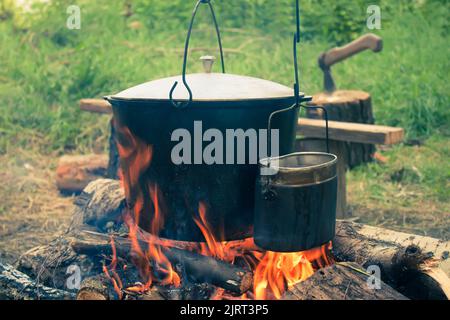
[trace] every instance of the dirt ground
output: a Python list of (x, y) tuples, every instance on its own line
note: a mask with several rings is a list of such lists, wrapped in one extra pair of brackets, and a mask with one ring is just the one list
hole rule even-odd
[(0, 261), (12, 263), (23, 253), (34, 247), (48, 242), (67, 228), (71, 216), (73, 197), (62, 197), (56, 188), (54, 181), (56, 161), (57, 157), (51, 156), (41, 156), (22, 150), (16, 150), (8, 155), (0, 156), (0, 200)]
[[(54, 183), (56, 165), (58, 156), (54, 155), (41, 155), (23, 150), (16, 150), (0, 157), (0, 261), (12, 263), (23, 253), (36, 246), (47, 243), (60, 233), (66, 230), (70, 221), (74, 198), (60, 195)], [(431, 201), (415, 202), (413, 206), (404, 207), (393, 201), (373, 201), (367, 198), (364, 192), (365, 186), (361, 181), (354, 181), (350, 179), (348, 187), (349, 204), (356, 221), (412, 233), (448, 239), (450, 227), (449, 213), (437, 208)]]

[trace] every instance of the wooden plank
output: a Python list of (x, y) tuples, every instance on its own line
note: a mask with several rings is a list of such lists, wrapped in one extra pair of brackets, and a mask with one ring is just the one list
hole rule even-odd
[(81, 99), (79, 102), (80, 109), (86, 111), (97, 113), (106, 114), (112, 114), (112, 109), (111, 105), (108, 101), (101, 99)]
[[(401, 128), (377, 125), (373, 125), (347, 122), (329, 121), (329, 136), (331, 140), (364, 143), (389, 145), (399, 143), (404, 139), (404, 130)], [(298, 124), (297, 134), (307, 137), (314, 138), (325, 138), (325, 121), (323, 120), (300, 118)]]

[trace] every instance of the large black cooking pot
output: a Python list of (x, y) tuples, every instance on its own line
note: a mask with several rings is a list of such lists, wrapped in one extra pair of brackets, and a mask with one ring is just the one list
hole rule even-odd
[[(245, 153), (245, 163), (237, 164), (237, 143), (235, 143), (233, 164), (175, 164), (171, 158), (172, 149), (180, 142), (171, 139), (174, 130), (187, 129), (192, 137), (191, 160), (210, 142), (203, 142), (200, 147), (194, 143), (200, 133), (210, 129), (218, 129), (225, 139), (227, 129), (267, 129), (269, 117), (272, 113), (271, 128), (279, 130), (279, 154), (292, 153), (295, 136), (298, 108), (293, 108), (281, 113), (275, 112), (292, 106), (295, 101), (293, 89), (283, 85), (262, 79), (225, 73), (220, 37), (213, 9), (209, 1), (199, 1), (195, 9), (186, 41), (182, 75), (148, 82), (131, 88), (106, 98), (112, 105), (118, 142), (129, 146), (134, 144), (130, 139), (129, 132), (142, 143), (152, 146), (153, 154), (150, 166), (138, 174), (139, 178), (133, 183), (126, 184), (128, 205), (132, 207), (138, 195), (142, 193), (146, 200), (140, 213), (139, 225), (147, 231), (155, 231), (151, 227), (155, 209), (150, 200), (152, 197), (149, 185), (157, 185), (159, 191), (158, 195), (164, 223), (158, 234), (166, 238), (189, 241), (204, 241), (204, 237), (194, 220), (199, 217), (199, 204), (203, 203), (207, 207), (206, 217), (210, 228), (218, 240), (231, 240), (244, 238), (252, 234), (254, 206), (255, 182), (258, 171), (257, 161), (250, 164), (248, 144)], [(211, 73), (213, 58), (208, 56), (202, 57), (205, 73), (186, 74), (186, 62), (192, 25), (198, 6), (202, 3), (208, 4), (213, 15), (220, 46), (222, 69), (222, 73)], [(121, 158), (122, 168), (130, 172), (130, 164)], [(201, 121), (201, 129), (194, 130), (195, 121)], [(230, 150), (223, 150), (223, 157), (230, 156)], [(147, 148), (136, 147), (136, 154)], [(257, 159), (266, 157), (267, 153), (263, 153)], [(305, 100), (300, 94), (300, 101)]]
[[(123, 134), (125, 126), (138, 139), (153, 147), (152, 161), (148, 169), (140, 176), (138, 188), (146, 192), (149, 183), (156, 183), (163, 198), (165, 223), (159, 235), (172, 239), (191, 241), (202, 241), (203, 237), (193, 218), (198, 216), (199, 203), (203, 202), (207, 207), (207, 219), (216, 236), (225, 240), (238, 239), (251, 235), (254, 209), (254, 188), (258, 167), (257, 163), (250, 164), (248, 143), (246, 147), (245, 164), (237, 164), (237, 143), (234, 143), (234, 164), (190, 164), (174, 164), (171, 158), (172, 149), (180, 142), (171, 140), (173, 131), (180, 128), (189, 130), (192, 138), (191, 158), (194, 162), (195, 145), (194, 140), (198, 139), (194, 130), (194, 121), (201, 121), (202, 131), (218, 129), (223, 135), (226, 147), (226, 129), (267, 129), (269, 116), (275, 111), (291, 106), (294, 102), (293, 92), (290, 88), (266, 80), (229, 74), (202, 73), (185, 75), (193, 94), (193, 101), (186, 108), (177, 108), (173, 106), (168, 96), (171, 86), (181, 77), (176, 77), (152, 81), (132, 88), (106, 98), (112, 105), (118, 139), (124, 143), (130, 138)], [(292, 152), (294, 141), (298, 109), (293, 108), (288, 111), (274, 115), (271, 124), (272, 129), (279, 129), (279, 153), (284, 154)], [(153, 212), (145, 212), (141, 214), (140, 225), (148, 231)], [(187, 101), (186, 93), (180, 90), (173, 95), (177, 101)], [(202, 142), (202, 149), (211, 142)], [(230, 151), (224, 150), (224, 159)], [(260, 158), (268, 156), (263, 153)], [(144, 195), (150, 199), (150, 194)]]

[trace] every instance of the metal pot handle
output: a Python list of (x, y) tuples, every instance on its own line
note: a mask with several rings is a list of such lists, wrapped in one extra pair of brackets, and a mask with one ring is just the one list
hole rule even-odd
[(220, 51), (221, 62), (222, 68), (222, 72), (225, 73), (225, 68), (223, 51), (221, 39), (220, 32), (215, 13), (212, 5), (210, 0), (198, 0), (194, 8), (191, 19), (185, 43), (182, 72), (182, 81), (187, 90), (189, 94), (189, 100), (186, 102), (178, 102), (173, 99), (173, 93), (178, 84), (178, 81), (175, 81), (169, 93), (169, 98), (174, 107), (179, 108), (185, 108), (191, 103), (193, 98), (192, 91), (189, 86), (186, 80), (186, 71), (189, 43), (194, 22), (200, 4), (206, 4), (209, 6), (215, 27)]
[(310, 108), (319, 109), (323, 111), (326, 124), (326, 147), (327, 153), (330, 153), (329, 146), (329, 137), (328, 116), (327, 111), (324, 107), (318, 106), (307, 106), (300, 103), (305, 102), (312, 101), (312, 97), (306, 96), (300, 98), (299, 91), (299, 80), (298, 63), (297, 44), (300, 43), (300, 13), (299, 0), (296, 0), (296, 31), (293, 38), (293, 53), (294, 71), (295, 81), (294, 86), (295, 104), (287, 108), (275, 111), (270, 114), (268, 122), (268, 158), (267, 167), (270, 167), (271, 151), (271, 127), (272, 119), (275, 115), (280, 113), (287, 112), (293, 109), (302, 107), (306, 109)]

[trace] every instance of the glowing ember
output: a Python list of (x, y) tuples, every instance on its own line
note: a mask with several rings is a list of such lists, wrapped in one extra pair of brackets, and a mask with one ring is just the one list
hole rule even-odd
[[(153, 284), (177, 286), (181, 285), (181, 279), (164, 253), (175, 245), (171, 242), (157, 237), (164, 226), (164, 200), (158, 186), (153, 183), (142, 187), (141, 175), (150, 167), (153, 153), (153, 148), (133, 135), (128, 128), (116, 124), (118, 139), (117, 144), (120, 157), (122, 170), (120, 175), (125, 191), (128, 207), (124, 219), (129, 229), (129, 236), (131, 243), (131, 254), (134, 263), (138, 269), (143, 283), (125, 288), (131, 292), (146, 292)], [(208, 256), (231, 263), (238, 263), (247, 265), (254, 272), (253, 291), (243, 295), (239, 299), (280, 299), (285, 291), (290, 287), (308, 278), (314, 273), (315, 269), (323, 267), (332, 263), (328, 257), (328, 252), (331, 247), (331, 243), (318, 248), (302, 252), (290, 253), (281, 253), (262, 250), (255, 245), (252, 238), (235, 241), (220, 241), (224, 239), (214, 233), (208, 221), (208, 206), (206, 202), (200, 202), (198, 208), (198, 216), (194, 217), (194, 221), (204, 236), (206, 242), (200, 243), (188, 243), (183, 247), (203, 255)], [(122, 284), (116, 272), (117, 260), (113, 238), (111, 242), (113, 257), (109, 268), (104, 267), (104, 272), (111, 281), (118, 295), (122, 297)], [(138, 225), (143, 214), (151, 214), (150, 222), (147, 229), (152, 235), (142, 231)], [(212, 299), (227, 299), (236, 298), (228, 294), (222, 289), (218, 289)], [(147, 247), (142, 247), (143, 239)]]

